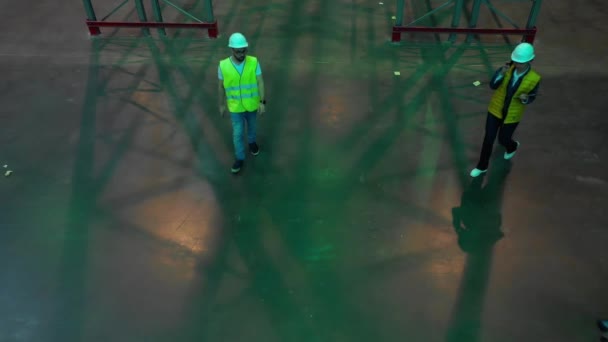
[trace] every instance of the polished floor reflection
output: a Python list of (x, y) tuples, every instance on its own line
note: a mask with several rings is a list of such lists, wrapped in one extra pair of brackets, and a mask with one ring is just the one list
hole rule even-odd
[[(608, 51), (600, 44), (606, 24), (585, 25), (604, 9), (590, 0), (576, 7), (547, 2), (541, 12), (535, 66), (543, 76), (540, 97), (529, 109), (516, 135), (523, 145), (511, 162), (504, 161), (498, 145), (487, 176), (470, 179), (481, 146), (486, 109), (491, 92), (486, 83), (492, 72), (507, 59), (513, 47), (500, 36), (468, 44), (440, 44), (431, 37), (407, 38), (401, 46), (388, 43), (392, 5), (358, 1), (274, 1), (262, 4), (231, 1), (216, 4), (222, 38), (208, 41), (201, 32), (179, 31), (170, 39), (136, 37), (137, 31), (117, 31), (94, 41), (85, 36), (82, 8), (33, 6), (28, 2), (0, 6), (1, 14), (28, 10), (58, 29), (41, 32), (30, 21), (0, 23), (0, 88), (0, 165), (14, 172), (0, 180), (0, 341), (332, 341), (494, 342), (529, 341), (589, 341), (599, 338), (594, 319), (608, 315), (608, 218), (605, 208), (608, 198), (605, 98), (608, 77), (601, 61)], [(258, 121), (260, 156), (247, 156), (244, 169), (236, 177), (229, 172), (233, 159), (230, 121), (217, 113), (217, 62), (229, 53), (225, 46), (228, 33), (239, 30), (247, 34), (265, 73), (269, 112)], [(11, 35), (12, 25), (32, 34), (26, 36)]]

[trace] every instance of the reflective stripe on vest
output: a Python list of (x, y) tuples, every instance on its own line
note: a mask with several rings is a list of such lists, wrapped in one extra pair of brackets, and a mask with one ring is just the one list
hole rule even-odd
[(258, 91), (257, 78), (255, 73), (257, 68), (257, 58), (250, 56), (246, 56), (242, 75), (238, 73), (236, 68), (231, 61), (230, 57), (225, 59), (220, 62), (220, 69), (222, 73), (228, 109), (232, 113), (241, 113), (247, 111), (253, 111), (258, 110), (260, 99)]
[[(520, 94), (529, 94), (539, 82), (541, 78), (540, 75), (533, 70), (531, 70), (525, 75), (524, 75), (518, 88), (515, 92), (510, 102), (508, 109), (507, 116), (503, 123), (516, 123), (520, 121), (523, 115), (525, 106), (519, 99)], [(510, 84), (514, 68), (511, 68), (505, 75), (502, 83), (494, 93), (492, 97), (487, 111), (501, 120), (503, 117), (503, 109), (507, 93), (507, 88)]]

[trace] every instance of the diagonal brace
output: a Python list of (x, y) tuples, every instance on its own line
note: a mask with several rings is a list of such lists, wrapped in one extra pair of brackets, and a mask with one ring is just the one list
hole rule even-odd
[(202, 23), (204, 22), (195, 17), (180, 7), (168, 0), (161, 0), (165, 3), (174, 8), (178, 11), (186, 16), (191, 19), (197, 22)]
[(455, 0), (448, 0), (447, 2), (427, 13), (421, 17), (416, 19), (410, 23), (405, 26), (412, 26), (421, 21), (441, 10), (450, 6), (453, 5)]
[(506, 15), (500, 11), (494, 6), (491, 4), (489, 0), (483, 0), (483, 1), (489, 9), (497, 15), (504, 19), (508, 22), (514, 27), (518, 29), (520, 28), (515, 22)]

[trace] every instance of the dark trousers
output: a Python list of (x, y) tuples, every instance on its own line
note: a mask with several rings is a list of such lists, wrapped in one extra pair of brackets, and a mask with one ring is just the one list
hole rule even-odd
[(486, 121), (485, 134), (480, 157), (479, 161), (476, 168), (482, 170), (486, 170), (488, 167), (495, 139), (498, 134), (498, 140), (501, 145), (505, 147), (507, 153), (513, 153), (517, 148), (517, 143), (512, 138), (514, 132), (518, 125), (518, 123), (504, 124), (502, 119), (500, 119), (489, 113), (488, 112)]

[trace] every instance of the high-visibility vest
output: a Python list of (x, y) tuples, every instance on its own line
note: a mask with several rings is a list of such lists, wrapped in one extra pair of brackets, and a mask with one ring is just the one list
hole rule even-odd
[[(529, 94), (534, 89), (542, 77), (532, 69), (525, 75), (524, 75), (518, 88), (515, 92), (508, 106), (507, 116), (503, 123), (516, 123), (521, 121), (525, 107), (525, 106), (518, 97), (522, 94)], [(494, 93), (492, 97), (487, 111), (501, 120), (503, 117), (503, 108), (505, 105), (505, 99), (507, 95), (507, 87), (509, 87), (514, 68), (511, 68), (505, 75), (502, 83)]]
[(258, 62), (256, 57), (251, 56), (246, 56), (242, 75), (238, 72), (229, 57), (220, 62), (220, 69), (222, 73), (228, 109), (232, 113), (240, 113), (248, 111), (255, 111), (259, 108), (260, 100), (257, 81), (256, 72)]

